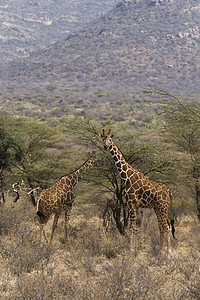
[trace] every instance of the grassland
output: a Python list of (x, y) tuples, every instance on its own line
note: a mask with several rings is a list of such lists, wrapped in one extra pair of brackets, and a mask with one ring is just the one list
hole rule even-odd
[[(124, 236), (120, 235), (116, 228), (111, 226), (106, 230), (103, 226), (102, 216), (105, 198), (95, 204), (95, 199), (86, 204), (80, 202), (78, 198), (75, 202), (70, 219), (68, 241), (64, 244), (64, 215), (60, 218), (53, 242), (51, 245), (39, 241), (39, 226), (34, 222), (35, 209), (27, 199), (23, 199), (14, 206), (11, 200), (0, 208), (0, 271), (0, 287), (1, 299), (116, 299), (199, 299), (200, 291), (200, 278), (199, 274), (200, 256), (200, 227), (192, 209), (183, 208), (177, 217), (176, 226), (176, 233), (177, 241), (172, 240), (172, 255), (168, 257), (164, 251), (161, 255), (158, 250), (159, 241), (157, 221), (154, 213), (150, 210), (145, 210), (141, 224), (138, 228), (136, 238), (137, 243), (136, 250), (136, 257), (131, 256), (129, 250), (129, 232)], [(52, 223), (52, 218), (46, 228), (47, 235), (50, 236)]]
[[(194, 201), (181, 180), (181, 176), (177, 178), (178, 171), (173, 164), (171, 183), (176, 191), (177, 203), (175, 200), (176, 220), (176, 233), (177, 241), (172, 239), (172, 256), (167, 256), (165, 252), (159, 254), (159, 232), (156, 217), (152, 210), (144, 210), (141, 225), (137, 227), (136, 244), (136, 257), (129, 254), (129, 229), (124, 236), (117, 231), (115, 224), (111, 222), (108, 228), (103, 227), (103, 215), (108, 194), (98, 194), (97, 187), (88, 187), (88, 183), (84, 182), (76, 190), (76, 198), (70, 219), (68, 241), (64, 244), (64, 219), (63, 214), (59, 220), (52, 246), (39, 241), (39, 229), (35, 221), (35, 208), (28, 197), (21, 197), (17, 203), (13, 204), (13, 196), (7, 187), (6, 203), (0, 206), (0, 287), (1, 299), (79, 299), (131, 299), (200, 299), (200, 227), (196, 214), (196, 206)], [(33, 119), (45, 123), (50, 127), (55, 127), (62, 122), (63, 118), (84, 120), (88, 118), (95, 123), (108, 127), (133, 130), (139, 136), (143, 131), (143, 141), (159, 141), (158, 136), (162, 120), (160, 113), (164, 102), (158, 97), (152, 97), (143, 95), (134, 91), (118, 90), (113, 91), (102, 87), (67, 82), (63, 84), (48, 82), (44, 85), (34, 84), (25, 90), (22, 84), (2, 87), (0, 97), (0, 105), (2, 114)], [(71, 153), (77, 158), (77, 152), (82, 146), (66, 139), (63, 147), (70, 146)], [(184, 159), (185, 154), (167, 146), (165, 150), (161, 155), (170, 151), (171, 158), (178, 154), (179, 159)], [(46, 228), (48, 238), (51, 234), (52, 218)], [(145, 168), (145, 161), (140, 160), (139, 167)], [(162, 179), (167, 179), (171, 175), (164, 173)], [(76, 158), (72, 164), (77, 164)], [(49, 183), (55, 180), (51, 177)], [(123, 139), (119, 141), (123, 146)], [(158, 149), (154, 156), (158, 155)]]

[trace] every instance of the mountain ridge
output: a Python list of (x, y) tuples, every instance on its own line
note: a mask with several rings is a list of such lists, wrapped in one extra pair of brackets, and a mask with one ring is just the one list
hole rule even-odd
[(145, 86), (167, 88), (177, 91), (187, 90), (194, 91), (200, 89), (198, 84), (200, 75), (199, 48), (200, 33), (199, 26), (199, 15), (200, 7), (195, 0), (188, 1), (172, 0), (148, 0), (133, 1), (129, 0), (120, 2), (111, 10), (79, 31), (70, 35), (64, 40), (53, 44), (37, 52), (31, 54), (29, 58), (7, 64), (1, 66), (0, 79), (14, 80), (18, 79), (37, 80), (64, 80), (69, 79), (84, 82), (99, 82), (119, 85), (125, 88), (133, 85), (137, 89)]
[(23, 0), (15, 0), (9, 1), (5, 0), (1, 0), (0, 7), (0, 41), (1, 45), (0, 52), (0, 59), (8, 60), (12, 60), (19, 57), (26, 57), (30, 55), (30, 53), (51, 43), (63, 39), (70, 33), (80, 29), (92, 20), (97, 18), (110, 9), (119, 1), (117, 0), (102, 0), (98, 1), (90, 0), (58, 0), (33, 0), (29, 1)]

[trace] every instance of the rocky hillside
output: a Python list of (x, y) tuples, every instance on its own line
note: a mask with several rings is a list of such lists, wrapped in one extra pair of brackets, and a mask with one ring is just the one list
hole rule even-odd
[(71, 32), (73, 32), (81, 28), (91, 21), (97, 18), (104, 13), (112, 8), (120, 0), (58, 0), (33, 0), (29, 1), (25, 0), (0, 0), (0, 45), (0, 59), (10, 60), (17, 57), (23, 57), (28, 56), (32, 51), (36, 50), (56, 41), (63, 39)]
[(49, 80), (60, 80), (64, 79), (77, 80), (84, 82), (100, 82), (123, 87), (131, 86), (137, 89), (146, 86), (151, 86), (180, 91), (196, 91), (200, 89), (199, 81), (200, 75), (200, 55), (199, 51), (200, 31), (200, 3), (195, 0), (131, 0), (120, 2), (116, 7), (78, 32), (69, 35), (65, 40), (53, 44), (40, 51), (34, 53), (28, 58), (1, 66), (0, 78), (14, 79)]

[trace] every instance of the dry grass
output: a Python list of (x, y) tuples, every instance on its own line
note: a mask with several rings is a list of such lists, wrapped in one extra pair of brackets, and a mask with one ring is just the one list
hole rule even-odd
[[(150, 211), (146, 211), (137, 235), (137, 257), (131, 257), (129, 250), (129, 236), (122, 236), (113, 228), (109, 233), (104, 230), (101, 220), (98, 216), (98, 211), (93, 206), (94, 215), (87, 218), (87, 211), (91, 208), (84, 205), (84, 213), (81, 212), (81, 208), (73, 208), (72, 215), (70, 221), (69, 238), (67, 243), (63, 243), (64, 230), (62, 217), (59, 222), (54, 241), (51, 246), (44, 243), (39, 244), (39, 231), (33, 220), (34, 208), (27, 204), (24, 208), (24, 203), (18, 204), (15, 208), (5, 207), (0, 209), (0, 239), (0, 291), (1, 299), (84, 299), (93, 299), (97, 300), (112, 299), (200, 299), (200, 227), (194, 217), (183, 218), (177, 227), (176, 234), (179, 242), (173, 241), (173, 253), (171, 257), (158, 253), (158, 245), (159, 241), (156, 217)], [(51, 233), (51, 223), (47, 227), (47, 235)]]

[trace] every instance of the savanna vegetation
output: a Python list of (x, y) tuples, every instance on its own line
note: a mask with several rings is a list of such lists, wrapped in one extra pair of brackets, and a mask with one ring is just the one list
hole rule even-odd
[[(129, 92), (121, 91), (114, 102), (117, 93), (101, 90), (92, 91), (87, 85), (79, 87), (75, 90), (65, 91), (66, 94), (58, 92), (56, 86), (46, 85), (47, 94), (41, 94), (34, 89), (34, 97), (18, 91), (12, 93), (6, 98), (8, 110), (0, 114), (0, 180), (1, 188), (0, 225), (0, 289), (2, 299), (190, 299), (199, 299), (200, 291), (200, 224), (200, 154), (199, 150), (200, 138), (200, 124), (199, 102), (197, 98), (193, 99), (178, 97), (161, 90), (147, 90), (139, 97)], [(136, 258), (131, 257), (129, 251), (129, 241), (128, 212), (123, 195), (124, 188), (109, 153), (105, 152), (99, 135), (104, 127), (112, 129), (115, 141), (123, 152), (128, 161), (150, 178), (164, 183), (172, 190), (174, 197), (174, 209), (176, 233), (177, 240), (172, 240), (172, 256), (160, 255), (158, 251), (159, 240), (157, 220), (153, 210), (144, 210), (138, 216), (136, 242)], [(85, 172), (76, 189), (76, 197), (71, 216), (68, 241), (64, 243), (64, 218), (60, 218), (51, 246), (39, 241), (39, 228), (35, 219), (35, 201), (39, 191), (54, 184), (59, 178), (80, 166), (91, 154), (98, 159), (98, 165)], [(52, 224), (50, 220), (45, 231), (50, 234)], [(19, 99), (15, 102), (11, 101), (17, 93)], [(0, 95), (1, 99), (5, 97), (5, 93)], [(51, 100), (48, 105), (48, 96)]]

